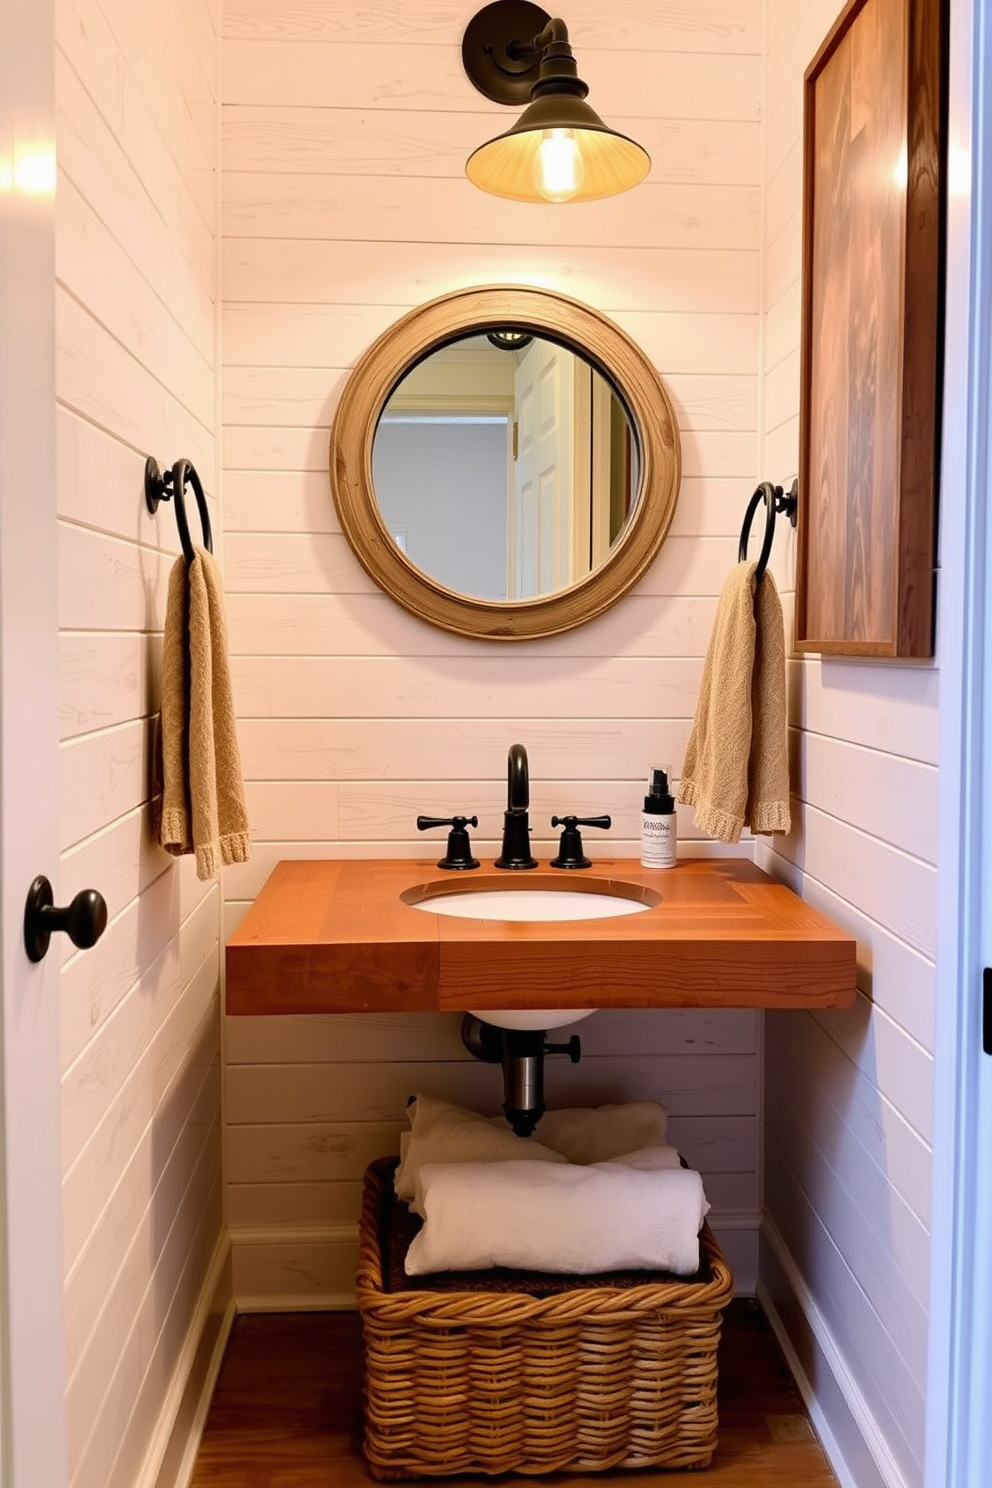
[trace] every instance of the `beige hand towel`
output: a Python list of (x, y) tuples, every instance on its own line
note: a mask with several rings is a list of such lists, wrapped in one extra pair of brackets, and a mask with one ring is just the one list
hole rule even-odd
[(678, 794), (680, 802), (694, 806), (696, 823), (709, 834), (725, 842), (736, 843), (745, 824), (758, 833), (788, 832), (790, 825), (787, 743), (784, 625), (780, 600), (770, 571), (756, 587), (754, 562), (738, 563), (723, 587), (703, 670), (697, 708), (684, 759)]
[(250, 857), (250, 844), (227, 652), (227, 632), (220, 573), (211, 555), (199, 547), (191, 564), (180, 556), (170, 574), (163, 645), (162, 691), (159, 737), (162, 796), (159, 836), (162, 847), (176, 857), (195, 852), (197, 875), (201, 881), (214, 876), (221, 863), (244, 862)]

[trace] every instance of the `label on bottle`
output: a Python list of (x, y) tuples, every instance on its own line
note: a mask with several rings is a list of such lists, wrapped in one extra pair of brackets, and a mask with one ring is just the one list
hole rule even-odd
[(653, 868), (670, 868), (676, 866), (677, 848), (677, 817), (675, 813), (660, 815), (646, 813), (642, 813), (641, 865)]

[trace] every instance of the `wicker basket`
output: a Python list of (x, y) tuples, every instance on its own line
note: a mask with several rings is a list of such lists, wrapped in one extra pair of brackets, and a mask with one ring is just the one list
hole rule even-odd
[(710, 1463), (717, 1440), (717, 1351), (722, 1311), (732, 1296), (732, 1276), (707, 1225), (701, 1233), (701, 1273), (687, 1281), (666, 1277), (647, 1284), (597, 1284), (585, 1277), (552, 1294), (514, 1290), (385, 1290), (383, 1252), (393, 1200), (394, 1160), (379, 1160), (366, 1171), (360, 1229), (357, 1292), (365, 1353), (365, 1452), (371, 1474), (378, 1479), (481, 1473), (544, 1474), (566, 1469), (588, 1472), (620, 1468), (703, 1468)]

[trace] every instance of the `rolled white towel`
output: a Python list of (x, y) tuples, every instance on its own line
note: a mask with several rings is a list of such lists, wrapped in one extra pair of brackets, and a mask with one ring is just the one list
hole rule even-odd
[(645, 1100), (596, 1107), (545, 1111), (537, 1130), (541, 1144), (561, 1154), (571, 1163), (587, 1164), (600, 1162), (646, 1148), (666, 1144), (667, 1112), (660, 1102)]
[(641, 1171), (616, 1162), (587, 1166), (544, 1166), (514, 1161), (502, 1163), (427, 1164), (420, 1168), (417, 1199), (426, 1222), (409, 1247), (404, 1266), (408, 1275), (506, 1266), (515, 1269), (586, 1275), (612, 1270), (649, 1269), (692, 1275), (699, 1266), (698, 1234), (708, 1208), (699, 1174), (691, 1169), (669, 1168)]
[(417, 1177), (424, 1164), (490, 1163), (511, 1160), (524, 1163), (566, 1164), (566, 1157), (531, 1139), (522, 1139), (516, 1136), (502, 1120), (495, 1124), (489, 1119), (456, 1105), (419, 1095), (408, 1108), (411, 1130), (406, 1140), (401, 1137), (401, 1160), (394, 1179), (394, 1187), (397, 1197), (408, 1201), (415, 1212), (423, 1214), (417, 1203)]

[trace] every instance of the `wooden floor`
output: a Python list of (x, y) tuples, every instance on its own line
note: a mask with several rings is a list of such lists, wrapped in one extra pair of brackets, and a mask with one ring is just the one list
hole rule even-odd
[[(360, 1338), (357, 1313), (242, 1314), (234, 1324), (193, 1477), (192, 1488), (371, 1488), (361, 1451)], [(706, 1472), (647, 1471), (554, 1476), (554, 1488), (634, 1488), (691, 1483), (697, 1488), (833, 1488), (838, 1487), (804, 1414), (801, 1399), (760, 1311), (753, 1302), (735, 1300), (725, 1315), (719, 1358), (720, 1444), (712, 1465)], [(543, 1480), (505, 1478), (443, 1479), (441, 1483), (523, 1483)]]

